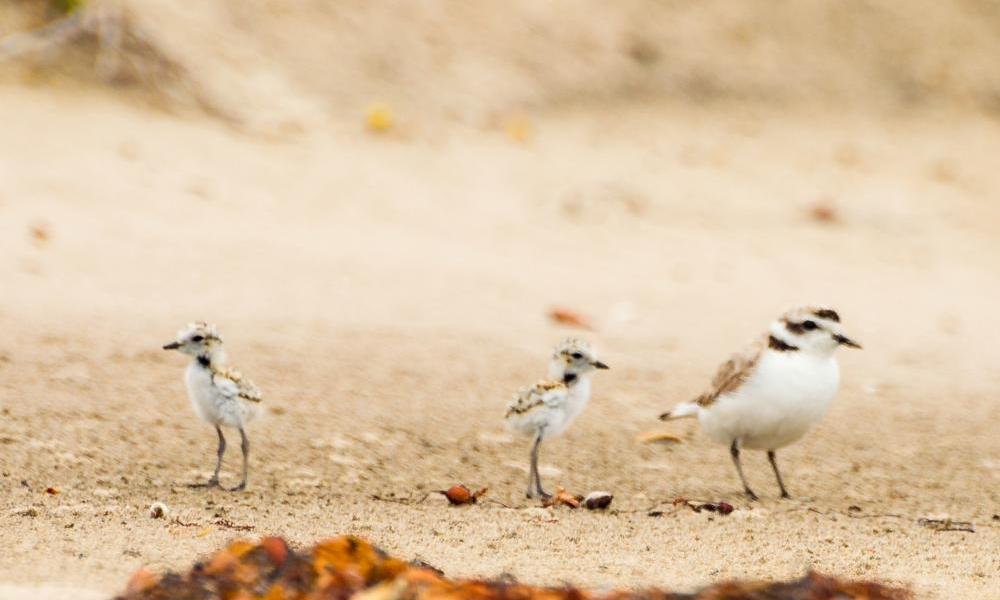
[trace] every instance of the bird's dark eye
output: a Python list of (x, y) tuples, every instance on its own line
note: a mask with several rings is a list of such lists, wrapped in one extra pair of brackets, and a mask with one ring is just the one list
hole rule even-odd
[(815, 322), (811, 320), (807, 320), (802, 323), (802, 327), (806, 330), (813, 330), (817, 328), (818, 327), (816, 323), (817, 322)]
[(204, 337), (200, 335), (196, 335), (191, 338), (191, 341), (196, 342), (200, 342), (204, 340)]
[(583, 357), (582, 353), (576, 352), (574, 353), (572, 353), (571, 356), (574, 359), (582, 359)]

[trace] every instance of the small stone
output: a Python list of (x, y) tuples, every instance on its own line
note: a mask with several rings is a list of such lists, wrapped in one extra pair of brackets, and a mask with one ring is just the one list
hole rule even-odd
[(610, 506), (614, 496), (608, 492), (600, 491), (595, 491), (588, 494), (583, 500), (583, 505), (590, 510), (602, 510), (606, 509)]
[(149, 516), (154, 519), (159, 519), (167, 517), (169, 513), (169, 509), (165, 503), (157, 501), (151, 504), (149, 508)]

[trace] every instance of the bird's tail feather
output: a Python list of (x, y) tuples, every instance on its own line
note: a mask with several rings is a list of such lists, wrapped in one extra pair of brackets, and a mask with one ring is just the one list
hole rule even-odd
[(660, 415), (659, 419), (665, 421), (670, 420), (693, 417), (698, 415), (700, 408), (698, 404), (690, 402), (678, 404), (670, 410)]

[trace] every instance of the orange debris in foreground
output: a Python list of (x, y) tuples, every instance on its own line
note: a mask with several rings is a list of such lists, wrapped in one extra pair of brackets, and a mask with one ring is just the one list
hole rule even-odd
[(120, 600), (216, 599), (239, 600), (346, 600), (352, 597), (356, 600), (764, 600), (817, 600), (840, 599), (891, 600), (912, 598), (908, 592), (869, 582), (846, 582), (812, 572), (797, 581), (781, 583), (722, 583), (691, 594), (677, 594), (661, 590), (615, 591), (605, 594), (594, 594), (573, 588), (541, 588), (502, 581), (452, 581), (429, 568), (414, 566), (389, 556), (362, 539), (350, 535), (321, 542), (305, 553), (295, 553), (281, 538), (264, 538), (256, 545), (243, 541), (234, 542), (203, 562), (198, 563), (186, 574), (169, 573), (159, 577), (144, 569), (133, 574)]

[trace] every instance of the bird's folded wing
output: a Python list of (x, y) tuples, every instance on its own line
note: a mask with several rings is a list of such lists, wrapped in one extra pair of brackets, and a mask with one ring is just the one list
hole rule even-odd
[(741, 352), (734, 354), (719, 367), (711, 383), (711, 387), (696, 398), (695, 402), (701, 406), (708, 406), (715, 402), (719, 397), (736, 389), (747, 379), (752, 372), (766, 346), (766, 340), (757, 340)]
[(229, 368), (217, 369), (213, 371), (213, 381), (216, 387), (227, 397), (237, 397), (252, 402), (260, 402), (262, 398), (261, 392), (251, 381), (243, 377), (241, 373), (235, 369)]
[(554, 381), (541, 381), (532, 386), (521, 389), (515, 394), (513, 399), (509, 404), (505, 417), (511, 417), (525, 414), (543, 407), (557, 407), (564, 403), (567, 397), (567, 388), (562, 382)]

